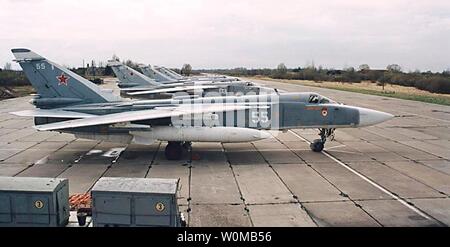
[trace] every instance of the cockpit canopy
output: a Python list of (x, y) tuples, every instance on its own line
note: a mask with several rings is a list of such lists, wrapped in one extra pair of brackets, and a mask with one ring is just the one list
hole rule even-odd
[(336, 102), (326, 97), (319, 95), (320, 94), (311, 93), (309, 97), (308, 102), (310, 104), (336, 104)]

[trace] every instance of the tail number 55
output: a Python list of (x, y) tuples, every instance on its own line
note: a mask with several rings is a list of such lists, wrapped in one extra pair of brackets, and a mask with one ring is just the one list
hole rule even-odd
[(255, 111), (256, 112), (252, 112), (252, 122), (255, 123), (261, 122), (262, 123), (267, 123), (269, 120), (268, 116), (268, 112), (267, 111), (263, 111), (259, 112)]

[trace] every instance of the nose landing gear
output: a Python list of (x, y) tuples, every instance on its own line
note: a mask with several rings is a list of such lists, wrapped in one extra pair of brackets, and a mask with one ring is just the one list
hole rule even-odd
[(321, 138), (322, 139), (317, 139), (313, 141), (310, 145), (311, 150), (315, 152), (320, 152), (323, 150), (325, 142), (327, 141), (327, 139), (333, 140), (334, 138), (334, 133), (335, 129), (333, 128), (325, 129), (327, 128), (321, 128), (319, 134)]

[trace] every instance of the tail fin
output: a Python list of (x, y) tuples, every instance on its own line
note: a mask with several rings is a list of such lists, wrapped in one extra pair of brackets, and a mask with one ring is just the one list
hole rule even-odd
[(173, 75), (168, 72), (164, 67), (154, 66), (153, 68), (166, 76), (172, 80), (176, 80), (177, 78)]
[(169, 82), (174, 82), (175, 80), (168, 76), (158, 71), (151, 66), (141, 66), (140, 68), (143, 73), (150, 78), (151, 78), (159, 82), (164, 82), (162, 83)]
[(168, 75), (175, 79), (179, 80), (184, 78), (184, 77), (178, 74), (172, 70), (165, 67), (161, 67), (160, 70), (162, 70)]
[(39, 96), (34, 102), (37, 107), (42, 108), (55, 108), (73, 104), (99, 103), (119, 101), (122, 100), (110, 92), (106, 92), (93, 83), (64, 67), (52, 62), (28, 49), (19, 48), (11, 50), (16, 59), (14, 60), (19, 63), (32, 85), (36, 90)]
[(143, 74), (117, 61), (109, 61), (108, 64), (112, 69), (119, 81), (119, 87), (124, 88), (128, 87), (143, 86), (158, 86), (161, 84)]

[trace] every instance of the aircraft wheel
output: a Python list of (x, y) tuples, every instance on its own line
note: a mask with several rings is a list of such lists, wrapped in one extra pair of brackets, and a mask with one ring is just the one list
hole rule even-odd
[(315, 140), (314, 141), (314, 142), (310, 144), (310, 147), (312, 151), (317, 152), (321, 152), (323, 150), (324, 146), (324, 142), (321, 141), (323, 140), (317, 139)]
[(180, 160), (182, 156), (183, 150), (183, 149), (180, 142), (169, 142), (166, 147), (165, 149), (165, 153), (166, 159), (171, 160)]
[(192, 143), (190, 142), (184, 142), (182, 145), (183, 149), (187, 151), (191, 148), (192, 148)]

